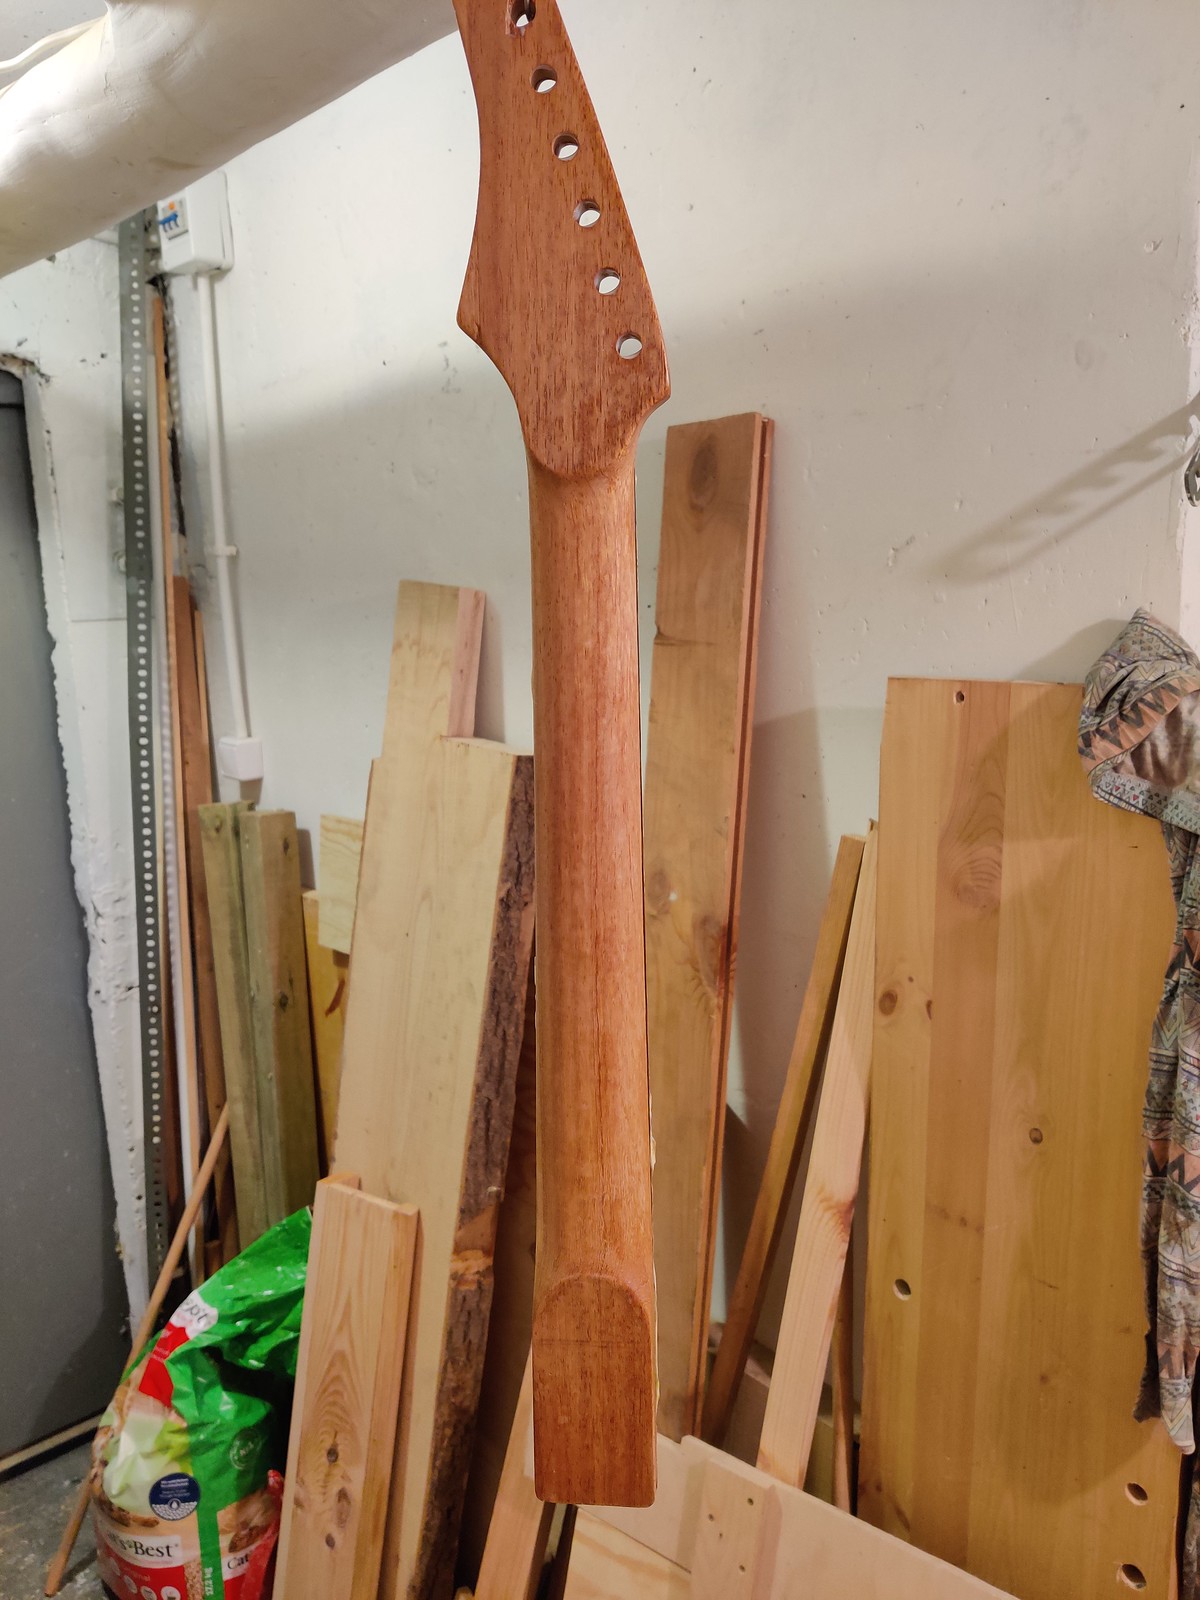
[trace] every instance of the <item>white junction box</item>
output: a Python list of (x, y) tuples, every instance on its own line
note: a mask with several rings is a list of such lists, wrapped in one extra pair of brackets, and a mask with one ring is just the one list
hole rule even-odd
[(163, 268), (168, 274), (209, 273), (228, 270), (233, 264), (232, 237), (229, 214), (225, 173), (220, 169), (159, 202), (157, 209)]

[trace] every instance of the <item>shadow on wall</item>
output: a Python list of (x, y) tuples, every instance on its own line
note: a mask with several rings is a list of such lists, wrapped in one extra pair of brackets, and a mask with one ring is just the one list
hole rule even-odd
[(954, 549), (942, 569), (952, 582), (984, 582), (1005, 577), (1014, 564), (1029, 566), (1157, 482), (1177, 473), (1195, 446), (1200, 404), (1200, 394), (1124, 443), (1069, 474), (1004, 517), (984, 527)]

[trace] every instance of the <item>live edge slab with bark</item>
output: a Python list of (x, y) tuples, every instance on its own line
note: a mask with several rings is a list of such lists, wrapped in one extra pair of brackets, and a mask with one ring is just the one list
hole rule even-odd
[(532, 758), (471, 738), (484, 600), (477, 591), (403, 583), (398, 600), (382, 755), (372, 770), (353, 936), (335, 1150), (335, 1165), (361, 1174), (364, 1191), (420, 1208), (420, 1236), (380, 1595), (385, 1600), (449, 1593), (489, 1321), (496, 1222), (507, 1160), (533, 928)]

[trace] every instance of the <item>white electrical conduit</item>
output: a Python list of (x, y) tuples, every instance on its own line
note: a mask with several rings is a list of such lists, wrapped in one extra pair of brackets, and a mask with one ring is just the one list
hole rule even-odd
[(236, 739), (248, 738), (249, 728), (229, 561), (238, 553), (228, 540), (223, 451), (223, 424), (221, 408), (212, 274), (200, 273), (195, 280), (199, 304), (206, 419), (207, 460), (210, 492), (211, 550), (216, 560), (217, 586), (226, 671)]
[[(176, 190), (453, 29), (451, 0), (111, 0), (107, 14), (0, 93), (0, 276), (99, 231)], [(397, 150), (397, 162), (412, 155)]]

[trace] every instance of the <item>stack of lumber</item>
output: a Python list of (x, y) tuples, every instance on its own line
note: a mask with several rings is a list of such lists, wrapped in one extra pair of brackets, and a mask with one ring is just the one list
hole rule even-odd
[(398, 600), (382, 755), (372, 770), (356, 902), (334, 1153), (337, 1165), (360, 1174), (365, 1193), (418, 1206), (422, 1220), (380, 1592), (385, 1597), (444, 1592), (452, 1583), (492, 1296), (492, 1255), (509, 1148), (532, 940), (532, 764), (530, 758), (472, 737), (484, 598), (479, 592), (403, 583)]
[(316, 1107), (298, 843), (294, 814), (282, 811), (259, 811), (240, 803), (202, 806), (200, 814), (206, 884), (214, 938), (215, 970), (228, 1099), (234, 1175), (243, 1244), (249, 1243), (291, 1211), (311, 1203), (319, 1172)]
[[(1139, 1116), (1140, 1062), (1173, 918), (1155, 841), (1138, 820), (1092, 803), (1073, 751), (1080, 691), (1061, 686), (900, 681), (889, 689), (878, 827), (839, 844), (759, 1195), (706, 1394), (695, 1329), (706, 1322), (737, 895), (767, 428), (758, 417), (671, 431), (646, 796), (651, 1037), (662, 1039), (654, 1120), (659, 1153), (688, 1151), (686, 1174), (666, 1168), (659, 1249), (673, 1239), (678, 1272), (665, 1278), (658, 1499), (648, 1510), (553, 1510), (534, 1492), (529, 1342), (534, 1214), (531, 805), (529, 759), (471, 738), (482, 602), (473, 591), (400, 586), (383, 752), (373, 769), (365, 824), (323, 819), (320, 895), (305, 902), (324, 1145), (352, 1178), (320, 1185), (282, 1549), (289, 1598), (444, 1595), (466, 1577), (479, 1600), (532, 1600), (543, 1586), (568, 1600), (645, 1596), (978, 1599), (1103, 1593), (1114, 1584), (1170, 1593), (1177, 1465), (1162, 1433), (1129, 1422), (1127, 1388), (1141, 1353), (1135, 1167), (1126, 1150)], [(809, 1156), (772, 1371), (742, 1377), (805, 1148)], [(872, 1171), (866, 1312), (856, 1309), (851, 1249), (870, 1103)], [(855, 1461), (855, 1314), (866, 1325), (861, 1457)], [(235, 837), (256, 813), (227, 808)]]

